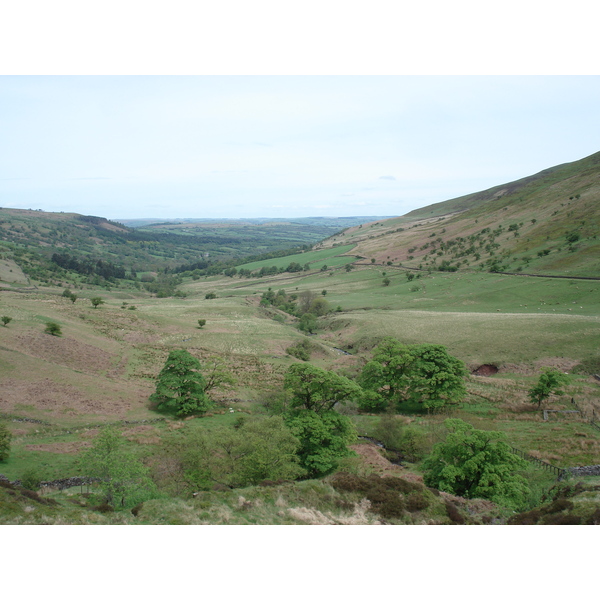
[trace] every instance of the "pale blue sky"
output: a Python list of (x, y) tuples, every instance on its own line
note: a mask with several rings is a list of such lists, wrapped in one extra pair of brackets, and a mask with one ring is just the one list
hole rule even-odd
[(1, 76), (0, 81), (0, 206), (100, 215), (113, 219), (139, 217), (291, 217), (310, 216), (401, 215), (415, 208), (491, 187), (600, 151), (600, 76)]

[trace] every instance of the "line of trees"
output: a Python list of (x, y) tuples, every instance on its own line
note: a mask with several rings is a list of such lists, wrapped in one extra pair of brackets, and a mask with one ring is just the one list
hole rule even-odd
[(115, 265), (108, 261), (91, 259), (86, 259), (80, 260), (73, 256), (66, 254), (53, 253), (51, 259), (53, 263), (66, 270), (74, 271), (83, 275), (97, 275), (109, 279), (126, 279), (126, 272), (124, 267)]

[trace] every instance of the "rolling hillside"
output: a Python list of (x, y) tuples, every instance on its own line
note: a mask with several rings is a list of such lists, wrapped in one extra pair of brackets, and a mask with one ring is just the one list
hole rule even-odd
[(380, 264), (446, 271), (475, 269), (530, 274), (581, 276), (600, 276), (600, 152), (581, 160), (547, 169), (535, 175), (479, 192), (419, 209), (399, 218), (379, 221), (353, 228), (324, 242), (324, 247), (341, 242), (359, 244), (353, 251)]

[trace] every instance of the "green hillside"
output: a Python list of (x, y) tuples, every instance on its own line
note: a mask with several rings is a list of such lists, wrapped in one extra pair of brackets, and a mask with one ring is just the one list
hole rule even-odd
[(542, 171), (536, 175), (480, 192), (413, 211), (399, 219), (383, 220), (344, 232), (344, 240), (358, 244), (354, 251), (380, 264), (389, 264), (425, 270), (460, 271), (480, 270), (526, 274), (600, 277), (600, 152), (584, 159)]
[[(588, 159), (542, 172), (496, 198), (473, 202), (459, 213), (407, 216), (360, 224), (295, 252), (288, 246), (248, 260), (240, 253), (235, 260), (212, 264), (197, 252), (203, 236), (135, 231), (100, 218), (0, 209), (0, 354), (0, 451), (5, 430), (11, 434), (9, 456), (0, 460), (0, 473), (15, 485), (0, 477), (0, 524), (598, 524), (598, 476), (571, 475), (571, 468), (600, 464), (600, 387), (593, 375), (600, 374), (600, 260), (597, 243), (599, 184), (598, 154)], [(426, 460), (449, 435), (448, 417), (466, 422), (478, 431), (504, 435), (505, 443), (528, 459), (516, 473), (527, 483), (517, 500), (453, 494), (425, 484)], [(422, 407), (423, 390), (386, 407), (365, 403), (365, 374), (382, 341), (389, 337), (406, 346), (437, 345), (464, 366), (462, 399), (431, 408)], [(171, 351), (184, 350), (199, 362), (212, 404), (205, 413), (188, 416), (159, 412), (151, 399)], [(86, 473), (86, 455), (109, 425), (120, 446), (121, 465), (136, 465), (146, 488), (107, 506), (102, 479), (61, 489), (41, 485)], [(298, 409), (288, 373), (303, 366), (321, 370), (350, 395), (334, 405), (330, 439), (323, 424), (302, 428), (310, 408)], [(529, 394), (547, 368), (565, 375), (564, 387), (537, 405)], [(318, 455), (317, 468), (300, 475), (297, 461), (306, 448), (339, 452), (338, 456)], [(328, 400), (327, 393), (313, 390), (310, 400)], [(72, 258), (61, 266), (51, 256), (56, 253)], [(303, 436), (307, 444), (282, 454)], [(126, 475), (123, 487), (129, 491), (135, 476)], [(127, 265), (124, 275), (110, 268)], [(47, 329), (57, 324), (58, 336)]]

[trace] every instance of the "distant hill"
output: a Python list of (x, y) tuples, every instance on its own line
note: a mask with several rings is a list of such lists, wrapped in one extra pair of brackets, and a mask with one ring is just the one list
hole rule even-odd
[(268, 224), (277, 225), (283, 225), (292, 224), (327, 228), (326, 234), (380, 219), (394, 218), (390, 216), (354, 216), (352, 217), (311, 217), (289, 218), (223, 218), (219, 219), (213, 218), (190, 218), (168, 219), (148, 218), (120, 219), (119, 222), (129, 227), (135, 228), (160, 229), (165, 228), (176, 233), (178, 229), (187, 229), (189, 225), (198, 225), (204, 227), (220, 227), (224, 225), (237, 226), (259, 226)]
[(39, 282), (59, 281), (64, 274), (60, 269), (79, 273), (87, 284), (101, 285), (104, 279), (136, 278), (133, 274), (180, 268), (186, 265), (205, 266), (216, 261), (238, 261), (243, 258), (253, 258), (265, 254), (291, 253), (310, 248), (314, 244), (336, 232), (372, 220), (377, 217), (319, 217), (295, 219), (183, 219), (157, 223), (150, 219), (131, 220), (126, 223), (138, 225), (135, 228), (100, 217), (68, 213), (53, 213), (36, 210), (0, 208), (0, 279), (7, 283), (25, 285), (31, 280)]
[(428, 206), (411, 212), (399, 218), (379, 221), (354, 228), (326, 241), (324, 246), (342, 241), (359, 243), (353, 252), (379, 263), (444, 271), (482, 269), (500, 272), (588, 276), (600, 276), (600, 152), (581, 160), (553, 167), (531, 176), (482, 191)]

